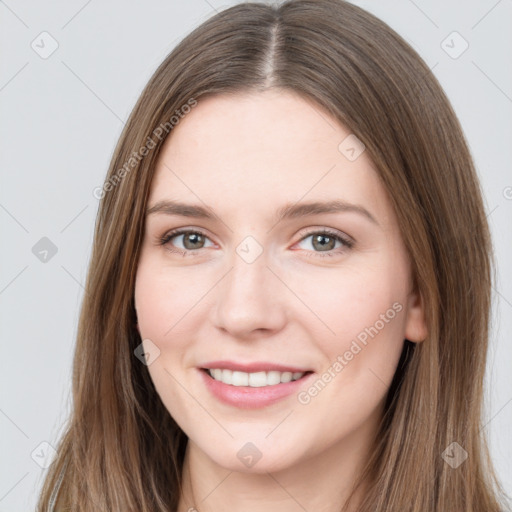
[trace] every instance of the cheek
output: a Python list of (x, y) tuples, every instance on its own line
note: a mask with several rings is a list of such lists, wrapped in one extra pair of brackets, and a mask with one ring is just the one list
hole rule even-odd
[(178, 383), (183, 381), (183, 376), (180, 370), (184, 365), (183, 361), (186, 349), (189, 344), (193, 305), (205, 291), (191, 280), (183, 278), (181, 273), (167, 267), (154, 257), (141, 257), (136, 276), (134, 295), (140, 334), (146, 352), (157, 354), (147, 368), (157, 392), (168, 411), (176, 418), (187, 418), (190, 411), (195, 410), (188, 394), (184, 392)]
[(136, 276), (135, 291), (135, 303), (141, 337), (158, 340), (158, 344), (175, 337), (181, 340), (182, 336), (176, 336), (184, 326), (195, 305), (208, 289), (203, 280), (195, 279), (193, 272), (180, 270), (176, 268), (170, 268), (162, 263), (158, 257), (141, 258)]
[(332, 353), (346, 348), (352, 339), (360, 339), (363, 343), (369, 329), (375, 333), (375, 328), (384, 335), (381, 338), (398, 339), (399, 343), (404, 329), (403, 314), (398, 314), (405, 309), (407, 281), (405, 272), (390, 262), (384, 260), (376, 264), (371, 264), (335, 269), (324, 269), (324, 274), (312, 273), (306, 277), (303, 273), (300, 280), (296, 279), (297, 294), (315, 315), (308, 315), (310, 326), (315, 325), (315, 330), (318, 334), (317, 339), (326, 344), (324, 352)]
[(315, 343), (324, 356), (324, 369), (336, 377), (326, 376), (330, 390), (326, 395), (335, 394), (337, 403), (346, 411), (355, 406), (354, 412), (364, 409), (364, 401), (368, 400), (367, 406), (370, 410), (382, 396), (393, 377), (404, 344), (407, 279), (407, 266), (400, 266), (400, 259), (382, 259), (379, 264), (360, 266), (327, 273), (325, 279), (302, 279), (300, 297), (307, 297), (307, 304), (312, 311), (316, 312), (320, 321), (312, 315), (309, 324), (314, 325)]
[[(395, 258), (383, 258), (377, 263), (330, 273), (328, 279), (322, 280), (321, 286), (307, 280), (303, 281), (301, 293), (309, 298), (311, 310), (320, 312), (321, 321), (333, 332), (329, 333), (323, 327), (323, 335), (316, 335), (316, 342), (325, 357), (325, 367), (316, 384), (301, 396), (301, 403), (308, 404), (306, 408), (314, 416), (321, 417), (325, 412), (325, 404), (329, 403), (329, 416), (340, 420), (340, 424), (360, 424), (378, 405), (383, 399), (392, 380), (403, 348), (408, 280), (406, 260)], [(344, 418), (352, 418), (352, 422), (344, 423)]]

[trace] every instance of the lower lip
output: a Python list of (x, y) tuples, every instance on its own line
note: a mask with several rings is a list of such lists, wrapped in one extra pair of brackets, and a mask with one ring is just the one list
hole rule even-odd
[(255, 409), (264, 407), (272, 404), (297, 392), (314, 373), (310, 373), (297, 380), (275, 385), (261, 387), (239, 386), (228, 385), (212, 378), (206, 370), (198, 369), (206, 386), (215, 397), (223, 403), (244, 409)]

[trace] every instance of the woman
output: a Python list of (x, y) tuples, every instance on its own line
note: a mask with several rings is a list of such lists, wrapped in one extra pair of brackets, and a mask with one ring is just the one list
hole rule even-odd
[(278, 7), (244, 3), (217, 14), (184, 39), (162, 63), (141, 95), (120, 138), (104, 186), (98, 192), (101, 202), (78, 334), (73, 383), (74, 411), (43, 489), (38, 510), (180, 511), (252, 510), (399, 511), (499, 511), (503, 505), (480, 427), (491, 287), (491, 244), (478, 181), (459, 123), (436, 79), (415, 52), (388, 26), (361, 9), (340, 0), (291, 0)]

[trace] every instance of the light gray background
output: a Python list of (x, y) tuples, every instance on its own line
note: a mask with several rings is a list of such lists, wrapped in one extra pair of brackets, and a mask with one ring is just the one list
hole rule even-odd
[[(38, 462), (51, 460), (51, 450), (46, 443), (55, 445), (70, 407), (71, 363), (98, 202), (92, 195), (93, 189), (102, 184), (116, 142), (128, 114), (152, 72), (182, 37), (221, 8), (238, 3), (210, 0), (129, 2), (88, 0), (22, 3), (11, 0), (0, 1), (2, 59), (0, 63), (0, 167), (2, 174), (0, 205), (2, 236), (0, 290), (2, 348), (0, 411), (0, 512), (33, 511), (44, 473)], [(494, 295), (492, 343), (487, 372), (487, 425), (494, 461), (508, 493), (512, 495), (512, 388), (511, 384), (512, 334), (512, 169), (512, 69), (510, 65), (512, 41), (512, 0), (433, 1), (421, 0), (354, 1), (387, 22), (419, 52), (443, 85), (465, 130), (481, 178), (498, 261), (498, 280)], [(48, 237), (59, 251), (44, 264), (31, 250), (42, 237)], [(35, 51), (49, 51), (51, 42), (45, 31), (58, 42), (58, 49), (45, 60)], [(457, 58), (452, 58), (464, 48), (464, 39), (470, 47)]]

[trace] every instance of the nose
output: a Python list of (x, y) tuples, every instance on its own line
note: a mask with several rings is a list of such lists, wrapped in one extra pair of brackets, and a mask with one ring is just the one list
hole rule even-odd
[(232, 260), (232, 265), (231, 269), (218, 285), (217, 290), (218, 295), (214, 312), (214, 323), (217, 328), (226, 332), (238, 339), (249, 339), (274, 334), (283, 328), (287, 322), (285, 305), (286, 295), (286, 287), (276, 275), (267, 265), (267, 261), (264, 253), (250, 264), (236, 254)]

